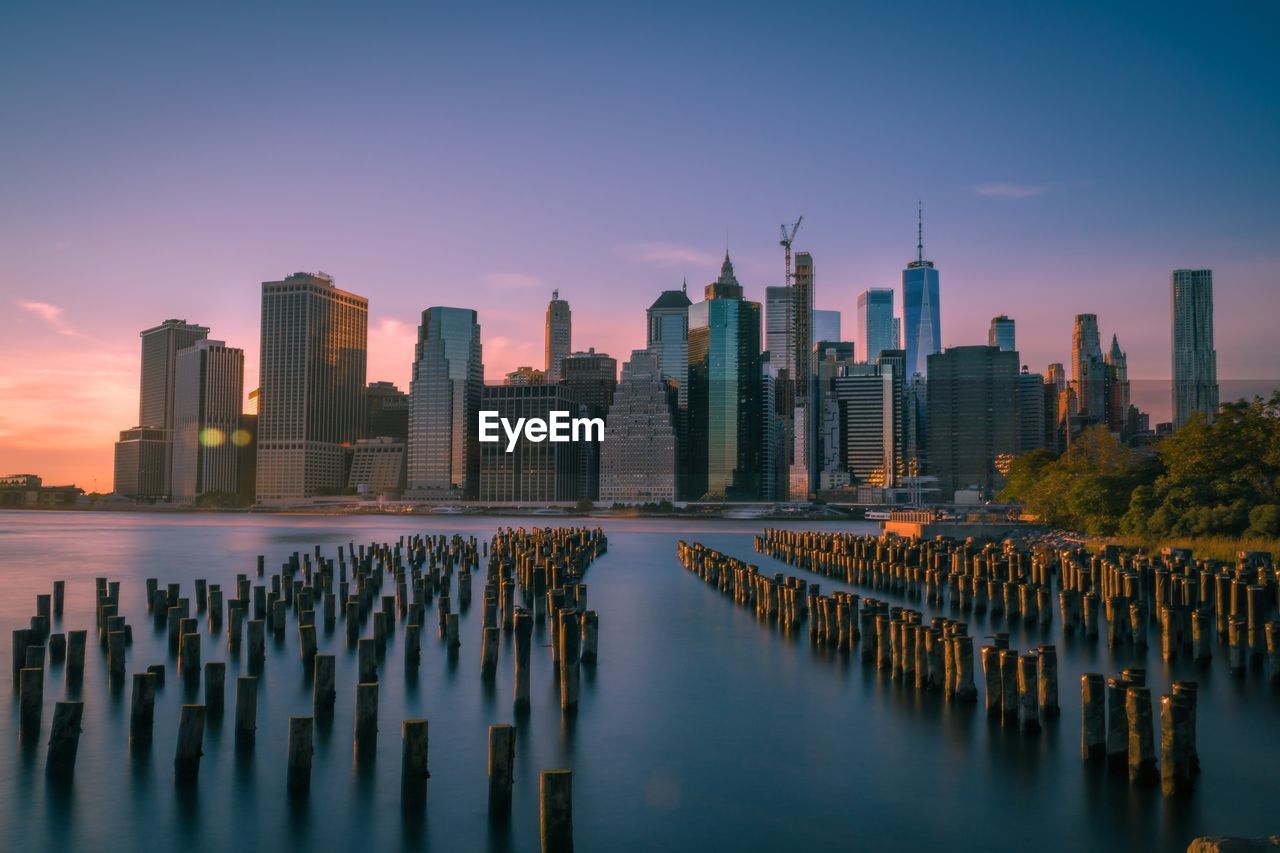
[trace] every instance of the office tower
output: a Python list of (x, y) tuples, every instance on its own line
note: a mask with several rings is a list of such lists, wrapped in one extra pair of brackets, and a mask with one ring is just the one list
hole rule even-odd
[(351, 449), (352, 456), (348, 484), (349, 489), (364, 497), (397, 497), (404, 491), (406, 470), (406, 445), (404, 441), (386, 436), (359, 440)]
[(815, 389), (813, 414), (816, 428), (815, 463), (817, 470), (816, 487), (820, 492), (847, 488), (851, 483), (842, 455), (840, 409), (832, 390), (832, 381), (854, 358), (854, 342), (819, 340), (815, 345)]
[(898, 464), (902, 451), (897, 442), (901, 434), (898, 422), (901, 405), (902, 384), (895, 381), (894, 365), (890, 360), (875, 364), (849, 363), (832, 380), (832, 393), (840, 412), (841, 461), (857, 485), (888, 489), (896, 484)]
[(767, 286), (766, 290), (765, 309), (765, 348), (770, 354), (771, 368), (775, 374), (785, 373), (788, 380), (794, 375), (791, 367), (794, 356), (794, 321), (792, 297), (792, 288), (785, 286)]
[(815, 309), (813, 313), (813, 330), (812, 335), (814, 341), (841, 341), (841, 313), (836, 310), (821, 310)]
[(545, 382), (550, 383), (560, 382), (561, 374), (561, 361), (570, 354), (572, 345), (571, 322), (571, 310), (568, 302), (559, 298), (558, 290), (554, 290), (553, 295), (546, 312), (545, 337)]
[(508, 372), (505, 377), (504, 384), (509, 385), (536, 385), (545, 384), (545, 375), (543, 371), (529, 366), (521, 366), (512, 371)]
[(647, 348), (657, 354), (663, 377), (676, 383), (679, 405), (686, 408), (688, 396), (687, 382), (688, 322), (688, 310), (690, 302), (685, 289), (663, 291), (647, 310)]
[(675, 500), (677, 475), (676, 386), (662, 374), (660, 354), (652, 350), (633, 350), (629, 361), (625, 363), (608, 412), (604, 440), (600, 445), (599, 499), (609, 503), (650, 503)]
[(1046, 385), (1044, 376), (1038, 373), (1031, 373), (1024, 366), (1018, 377), (1016, 405), (1017, 427), (1016, 453), (1020, 454), (1045, 448), (1046, 397), (1045, 390)]
[(793, 410), (791, 425), (792, 442), (789, 473), (788, 496), (791, 500), (807, 500), (813, 491), (814, 461), (812, 455), (814, 424), (810, 416), (812, 411), (813, 336), (814, 314), (814, 269), (811, 255), (807, 251), (795, 254), (795, 270), (793, 276), (793, 312), (795, 323)]
[[(560, 382), (574, 390), (588, 417), (605, 419), (612, 403), (617, 385), (617, 364), (615, 359), (592, 348), (585, 352), (577, 352), (562, 360), (562, 374)], [(599, 493), (600, 442), (581, 442), (579, 446), (583, 456), (579, 468), (582, 479), (578, 491), (580, 499), (596, 500)]]
[[(677, 407), (674, 414), (677, 439), (678, 469), (684, 471), (687, 458), (688, 398), (688, 308), (687, 281), (680, 290), (663, 291), (647, 311), (647, 348), (657, 354), (664, 379), (674, 383), (677, 395)], [(677, 477), (677, 499), (684, 497), (685, 478)]]
[(857, 340), (861, 347), (861, 359), (866, 362), (874, 362), (882, 350), (898, 348), (898, 320), (894, 315), (894, 290), (887, 288), (873, 288), (862, 291), (857, 298), (858, 323)]
[[(178, 352), (207, 337), (209, 329), (177, 319), (170, 319), (157, 326), (141, 332), (141, 360), (138, 427), (129, 431), (133, 436), (126, 447), (117, 446), (115, 465), (118, 479), (115, 490), (122, 495), (121, 487), (135, 493), (129, 496), (153, 498), (168, 497), (171, 493), (171, 476), (176, 357)], [(159, 440), (164, 443), (161, 467), (158, 473), (150, 469), (129, 471), (129, 462), (153, 465), (154, 448), (148, 445), (145, 453), (138, 453), (138, 430), (147, 430), (147, 442)], [(162, 430), (165, 434), (157, 440), (154, 436), (153, 430)], [(145, 483), (145, 494), (139, 491)]]
[(763, 501), (786, 500), (787, 462), (787, 439), (788, 433), (784, 416), (786, 395), (783, 386), (788, 383), (787, 374), (773, 364), (774, 353), (766, 349), (761, 358), (761, 435), (762, 451), (760, 496)]
[(987, 346), (960, 346), (930, 356), (927, 383), (929, 470), (937, 479), (945, 501), (957, 490), (975, 486), (988, 494), (1003, 486), (1001, 468), (1017, 450), (1017, 391), (1019, 371), (1018, 354)]
[[(892, 378), (894, 385), (894, 396), (898, 409), (896, 413), (894, 444), (896, 450), (894, 482), (909, 474), (909, 459), (908, 440), (910, 434), (908, 389), (910, 385), (907, 380), (905, 351), (899, 348), (883, 349), (874, 363), (883, 366), (888, 366), (892, 371)], [(921, 396), (925, 390), (922, 386), (918, 391)]]
[(1005, 315), (999, 315), (991, 320), (988, 336), (988, 345), (997, 347), (1003, 351), (1016, 351), (1015, 336), (1015, 321)]
[(1109, 349), (1104, 358), (1107, 372), (1108, 400), (1108, 427), (1111, 431), (1125, 436), (1132, 435), (1130, 388), (1127, 372), (1127, 354), (1120, 349), (1117, 336), (1113, 333), (1113, 338)]
[(262, 283), (257, 490), (257, 501), (275, 503), (302, 499), (346, 489), (346, 447), (359, 439), (364, 430), (366, 378), (368, 299), (339, 289), (329, 275), (298, 272), (282, 280)]
[(168, 485), (166, 481), (168, 453), (171, 447), (168, 430), (158, 428), (134, 427), (120, 432), (120, 437), (115, 446), (114, 467), (114, 492), (119, 496), (143, 499), (160, 499), (168, 496)]
[[(486, 502), (571, 502), (580, 499), (581, 442), (530, 441), (522, 432), (513, 450), (507, 453), (507, 440), (480, 443), (479, 500)], [(484, 387), (481, 408), (486, 411), (493, 411), (513, 424), (520, 418), (549, 419), (552, 411), (568, 411), (571, 418), (582, 417), (585, 411), (572, 388), (558, 383), (526, 386), (494, 385)]]
[(1214, 347), (1212, 271), (1181, 269), (1172, 273), (1172, 340), (1174, 429), (1181, 428), (1197, 411), (1211, 421), (1219, 406), (1219, 392), (1216, 370), (1216, 351)]
[[(255, 411), (242, 413), (238, 422), (239, 441), (237, 441), (237, 486), (236, 490), (237, 502), (241, 505), (248, 505), (254, 502), (256, 493), (258, 416), (255, 405)], [(249, 396), (256, 405), (256, 388)]]
[(255, 388), (249, 392), (244, 413), (250, 415), (257, 416), (259, 412), (259, 401), (260, 389)]
[(1105, 422), (1106, 393), (1105, 364), (1101, 350), (1097, 318), (1095, 314), (1080, 314), (1075, 317), (1072, 346), (1072, 379), (1076, 389), (1079, 414), (1096, 422)]
[(939, 273), (932, 262), (923, 257), (922, 216), (918, 222), (918, 232), (917, 259), (909, 263), (902, 273), (904, 331), (904, 346), (907, 362), (907, 379), (909, 383), (916, 374), (927, 378), (929, 356), (940, 351)]
[(175, 366), (174, 425), (172, 459), (172, 497), (175, 502), (194, 503), (203, 495), (219, 493), (227, 500), (238, 494), (240, 485), (238, 473), (240, 446), (247, 442), (248, 436), (240, 432), (243, 396), (244, 353), (241, 349), (227, 347), (224, 342), (205, 338), (178, 352)]
[(388, 437), (407, 443), (410, 406), (410, 397), (393, 383), (388, 381), (377, 381), (368, 384), (366, 394), (366, 416), (364, 438)]
[(471, 498), (476, 495), (479, 460), (478, 414), (480, 410), (484, 376), (480, 327), (475, 310), (449, 307), (430, 307), (422, 313), (411, 383), (407, 467), (407, 488), (415, 498)]
[(727, 252), (719, 278), (705, 288), (705, 300), (689, 306), (689, 358), (688, 499), (756, 500), (759, 496), (763, 448), (761, 438), (761, 320), (759, 303), (745, 301)]

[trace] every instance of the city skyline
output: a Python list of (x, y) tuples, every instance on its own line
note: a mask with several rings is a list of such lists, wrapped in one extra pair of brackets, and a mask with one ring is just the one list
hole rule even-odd
[[(370, 16), (293, 15), (284, 10), (150, 17), (126, 10), (87, 10), (73, 22), (34, 6), (13, 15), (0, 68), (26, 92), (7, 114), (6, 198), (0, 220), (0, 467), (106, 490), (111, 479), (111, 443), (137, 418), (138, 330), (180, 316), (245, 352), (245, 392), (258, 386), (258, 286), (297, 270), (330, 271), (342, 287), (370, 298), (368, 377), (408, 387), (418, 314), (429, 305), (462, 305), (480, 312), (488, 380), (544, 360), (540, 321), (553, 288), (574, 306), (574, 350), (593, 346), (620, 358), (645, 344), (644, 308), (687, 276), (697, 289), (715, 277), (727, 233), (738, 276), (755, 302), (783, 280), (777, 226), (805, 214), (794, 250), (812, 252), (822, 272), (814, 305), (855, 318), (858, 292), (893, 287), (914, 255), (916, 200), (923, 200), (928, 255), (941, 269), (941, 347), (982, 343), (991, 317), (1004, 312), (1018, 323), (1021, 361), (1035, 371), (1069, 359), (1072, 317), (1090, 312), (1123, 343), (1136, 396), (1147, 382), (1167, 383), (1134, 403), (1170, 421), (1169, 273), (1180, 268), (1214, 270), (1217, 371), (1226, 401), (1235, 380), (1268, 379), (1280, 357), (1270, 323), (1278, 281), (1279, 177), (1269, 155), (1280, 144), (1279, 71), (1264, 60), (1274, 9), (1219, 12), (1176, 4), (1154, 16), (1110, 8), (857, 11), (806, 4), (799, 8), (812, 48), (800, 59), (777, 52), (775, 15), (763, 7), (604, 10), (584, 17), (565, 10), (522, 10), (496, 18), (460, 8)], [(279, 45), (299, 42), (336, 60), (301, 69), (282, 62)], [(921, 60), (904, 65), (897, 46), (906, 31), (919, 41)], [(647, 45), (662, 43), (683, 61), (655, 64)], [(800, 142), (779, 106), (807, 116)], [(728, 35), (738, 48), (727, 59), (705, 49)], [(1198, 46), (1194, 59), (1169, 63), (1190, 40)], [(532, 15), (544, 16), (541, 39), (528, 39)], [(484, 70), (460, 80), (448, 71), (461, 65)], [(69, 48), (54, 55), (39, 48), (52, 39)]]

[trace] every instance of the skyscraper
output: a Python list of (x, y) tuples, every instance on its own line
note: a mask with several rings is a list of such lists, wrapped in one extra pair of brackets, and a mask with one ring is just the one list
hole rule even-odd
[(795, 344), (793, 357), (794, 377), (792, 428), (792, 446), (790, 460), (788, 495), (791, 500), (807, 500), (813, 489), (814, 461), (812, 457), (812, 449), (814, 444), (811, 393), (813, 367), (814, 281), (814, 269), (811, 255), (807, 251), (795, 254), (795, 268), (793, 282), (793, 314), (795, 322)]
[[(512, 451), (508, 453), (506, 440), (480, 443), (479, 500), (486, 502), (568, 502), (580, 499), (582, 442), (532, 441), (522, 432)], [(514, 423), (521, 418), (549, 419), (551, 411), (568, 411), (571, 418), (582, 417), (583, 409), (574, 390), (562, 384), (537, 385), (489, 385), (484, 387), (481, 405), (484, 410), (497, 412), (498, 416)]]
[(1015, 321), (1005, 315), (999, 315), (991, 320), (988, 336), (988, 345), (997, 347), (1003, 351), (1016, 351), (1015, 334)]
[(238, 465), (241, 447), (249, 438), (240, 432), (243, 391), (244, 356), (242, 349), (226, 347), (223, 341), (200, 339), (193, 346), (179, 351), (175, 364), (174, 433), (172, 459), (172, 496), (174, 501), (188, 503), (196, 501), (203, 495), (217, 492), (231, 497), (239, 491)]
[(449, 307), (432, 307), (424, 310), (419, 328), (410, 394), (407, 488), (414, 497), (471, 498), (477, 494), (480, 451), (478, 422), (484, 379), (480, 328), (475, 310)]
[(813, 331), (812, 336), (814, 341), (841, 341), (841, 313), (836, 310), (825, 310), (815, 309), (813, 313)]
[(558, 290), (554, 290), (546, 312), (545, 341), (546, 360), (545, 369), (545, 381), (549, 384), (558, 383), (561, 377), (561, 361), (570, 354), (572, 344), (570, 303), (559, 298)]
[(939, 274), (933, 262), (925, 259), (923, 254), (922, 215), (918, 222), (917, 259), (909, 263), (902, 274), (904, 331), (908, 381), (916, 374), (927, 378), (929, 356), (940, 351), (941, 345), (939, 299)]
[(1016, 453), (1020, 454), (1045, 448), (1046, 399), (1045, 390), (1045, 380), (1042, 374), (1029, 372), (1024, 366), (1018, 377), (1016, 404), (1017, 430), (1016, 443)]
[(367, 389), (367, 408), (364, 437), (371, 439), (383, 437), (391, 438), (403, 442), (407, 442), (410, 399), (408, 394), (400, 391), (394, 383), (387, 381), (369, 382)]
[(1198, 411), (1211, 420), (1219, 406), (1213, 324), (1213, 291), (1211, 270), (1197, 270), (1181, 269), (1172, 273), (1172, 340), (1174, 429), (1180, 428)]
[(1019, 369), (1018, 354), (987, 346), (950, 347), (929, 357), (928, 398), (929, 470), (937, 478), (945, 501), (956, 490), (974, 486), (991, 493), (1002, 485), (1002, 466), (1017, 452), (1017, 424), (1016, 405)]
[[(207, 337), (209, 328), (170, 318), (159, 325), (141, 332), (141, 360), (138, 427), (130, 431), (129, 447), (116, 447), (117, 493), (140, 497), (164, 497), (171, 494), (171, 478), (176, 362), (178, 352)], [(136, 453), (139, 430), (145, 430), (147, 442), (161, 441), (164, 446), (160, 448), (162, 459), (159, 470), (152, 470), (157, 449), (148, 443), (146, 453)], [(128, 470), (132, 462), (140, 464), (144, 459), (149, 469), (145, 472)], [(164, 431), (162, 437), (156, 434), (156, 430)]]
[(1079, 414), (1096, 422), (1105, 422), (1106, 392), (1105, 364), (1100, 346), (1100, 337), (1096, 314), (1080, 314), (1075, 317), (1072, 347), (1072, 378), (1076, 388)]
[(687, 496), (691, 499), (753, 500), (759, 498), (762, 457), (761, 426), (761, 320), (759, 303), (746, 301), (727, 252), (718, 279), (706, 287), (704, 300), (689, 307), (689, 452)]
[(298, 272), (282, 280), (262, 283), (257, 485), (257, 501), (272, 503), (303, 499), (346, 488), (346, 446), (355, 443), (363, 433), (365, 415), (368, 299), (339, 289), (329, 275)]
[(1130, 386), (1127, 373), (1127, 354), (1120, 349), (1117, 336), (1113, 334), (1111, 345), (1105, 357), (1105, 365), (1108, 372), (1108, 426), (1111, 431), (1127, 436), (1135, 432), (1130, 414), (1131, 402)]
[[(587, 417), (605, 419), (612, 404), (617, 386), (617, 363), (614, 358), (590, 348), (587, 352), (577, 352), (562, 360), (562, 384), (574, 390), (580, 403), (584, 409)], [(601, 447), (600, 442), (579, 442), (579, 447), (582, 457), (579, 467), (581, 480), (578, 491), (580, 499), (596, 500), (599, 495), (600, 457)]]
[(894, 291), (889, 288), (873, 288), (862, 291), (857, 298), (858, 323), (857, 340), (863, 362), (874, 362), (882, 350), (899, 348), (897, 337), (897, 319), (894, 315)]
[(877, 487), (895, 486), (898, 463), (902, 450), (898, 443), (901, 433), (898, 422), (901, 406), (902, 384), (895, 382), (893, 363), (887, 361), (879, 364), (856, 363), (846, 365), (839, 375), (832, 379), (832, 393), (840, 410), (841, 457), (845, 469), (862, 485)]
[(674, 414), (675, 405), (674, 384), (663, 376), (658, 353), (651, 350), (635, 350), (624, 367), (607, 417), (604, 441), (600, 446), (599, 499), (611, 503), (645, 503), (676, 500), (677, 448)]
[(688, 309), (691, 304), (685, 288), (678, 290), (664, 290), (647, 310), (647, 348), (658, 355), (660, 369), (663, 377), (676, 383), (679, 407), (686, 407), (688, 399)]
[(765, 342), (764, 347), (770, 354), (771, 369), (777, 375), (785, 370), (788, 381), (793, 378), (792, 363), (794, 356), (794, 319), (792, 297), (792, 288), (785, 286), (768, 286), (765, 290)]

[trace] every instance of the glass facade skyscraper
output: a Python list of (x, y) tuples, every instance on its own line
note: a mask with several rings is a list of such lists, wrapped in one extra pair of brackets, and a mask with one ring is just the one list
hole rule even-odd
[(732, 264), (727, 253), (718, 279), (706, 287), (705, 299), (689, 307), (689, 453), (687, 498), (694, 499), (758, 500), (762, 459), (761, 422), (761, 320), (759, 303), (743, 300), (743, 289), (734, 276)]
[(545, 381), (550, 384), (558, 382), (561, 377), (561, 361), (570, 355), (572, 343), (572, 324), (570, 307), (568, 302), (559, 298), (558, 290), (555, 290), (546, 312), (545, 337)]
[(1005, 315), (1000, 315), (992, 319), (988, 336), (988, 345), (997, 347), (1003, 351), (1016, 351), (1015, 332), (1015, 321)]
[(1213, 287), (1211, 270), (1185, 270), (1174, 270), (1172, 277), (1172, 339), (1173, 413), (1175, 430), (1185, 424), (1196, 411), (1211, 419), (1219, 406), (1219, 391), (1216, 372), (1216, 354), (1213, 331)]
[(863, 361), (874, 362), (881, 351), (899, 348), (897, 320), (894, 314), (894, 305), (895, 293), (891, 288), (873, 288), (862, 291), (857, 299), (858, 324), (856, 341)]
[(478, 415), (484, 383), (480, 328), (475, 310), (434, 306), (423, 311), (410, 389), (407, 483), (410, 494), (420, 497), (473, 498), (478, 490), (479, 458)]
[(257, 501), (272, 503), (308, 498), (346, 488), (347, 449), (363, 435), (365, 414), (368, 299), (337, 288), (330, 276), (299, 272), (283, 280), (262, 283), (257, 479)]
[(175, 368), (176, 375), (172, 464), (172, 497), (174, 501), (194, 502), (205, 493), (236, 494), (239, 490), (238, 463), (244, 440), (238, 432), (243, 404), (243, 350), (228, 347), (221, 341), (203, 339), (178, 353)]

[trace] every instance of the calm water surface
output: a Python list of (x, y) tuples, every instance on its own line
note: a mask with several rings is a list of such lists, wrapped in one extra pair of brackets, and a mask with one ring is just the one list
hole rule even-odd
[[(105, 658), (90, 639), (82, 688), (85, 716), (74, 782), (68, 790), (45, 782), (44, 745), (55, 701), (67, 697), (60, 665), (47, 670), (42, 738), (34, 750), (18, 745), (16, 691), (0, 717), (0, 850), (409, 849), (523, 851), (538, 848), (537, 786), (540, 769), (573, 768), (575, 837), (579, 851), (898, 849), (1174, 850), (1201, 834), (1263, 835), (1280, 832), (1276, 767), (1280, 765), (1280, 699), (1256, 673), (1239, 682), (1228, 679), (1221, 659), (1208, 671), (1166, 667), (1155, 648), (1136, 658), (1081, 639), (1063, 642), (1059, 626), (1014, 632), (1014, 646), (1058, 643), (1062, 716), (1034, 739), (990, 726), (979, 705), (956, 706), (885, 680), (853, 657), (813, 650), (806, 639), (781, 636), (683, 569), (674, 555), (677, 538), (695, 540), (773, 571), (801, 572), (753, 553), (751, 537), (763, 524), (735, 521), (602, 520), (611, 548), (587, 573), (590, 607), (600, 613), (600, 663), (583, 671), (580, 711), (572, 721), (562, 720), (544, 625), (535, 626), (531, 713), (512, 717), (512, 635), (504, 633), (497, 680), (489, 686), (480, 678), (481, 576), (476, 576), (474, 605), (461, 616), (461, 654), (450, 663), (429, 613), (418, 680), (405, 680), (400, 637), (389, 645), (381, 674), (379, 754), (371, 771), (354, 767), (352, 745), (355, 657), (346, 652), (341, 621), (331, 635), (319, 627), (320, 650), (337, 652), (338, 701), (331, 725), (318, 725), (310, 797), (292, 802), (284, 790), (287, 717), (313, 713), (292, 622), (279, 646), (268, 636), (266, 676), (259, 681), (257, 745), (251, 755), (236, 754), (232, 729), (235, 678), (245, 673), (244, 652), (228, 658), (224, 633), (203, 636), (202, 661), (227, 660), (227, 711), (207, 725), (198, 787), (179, 792), (171, 780), (177, 721), (184, 694), (165, 640), (145, 612), (144, 578), (178, 583), (191, 599), (198, 576), (232, 589), (236, 572), (254, 573), (256, 554), (266, 554), (269, 575), (289, 554), (319, 545), (331, 558), (340, 544), (393, 541), (402, 535), (456, 532), (486, 540), (499, 525), (555, 525), (556, 519), (235, 516), (0, 512), (0, 617), (7, 675), (10, 630), (27, 625), (38, 593), (50, 592), (55, 578), (68, 581), (65, 613), (53, 630), (93, 629), (94, 577), (121, 580), (121, 609), (135, 629), (127, 671), (164, 661), (170, 674), (157, 698), (154, 743), (148, 753), (131, 753), (128, 742), (129, 691), (107, 688)], [(1079, 674), (1145, 663), (1154, 696), (1178, 676), (1201, 680), (1198, 739), (1203, 769), (1193, 798), (1174, 804), (1080, 763)], [(404, 814), (400, 807), (400, 721), (414, 716), (430, 719), (430, 779), (426, 813)], [(487, 725), (514, 721), (518, 728), (513, 814), (502, 824), (487, 815)], [(971, 634), (986, 634), (985, 616), (971, 620)]]

